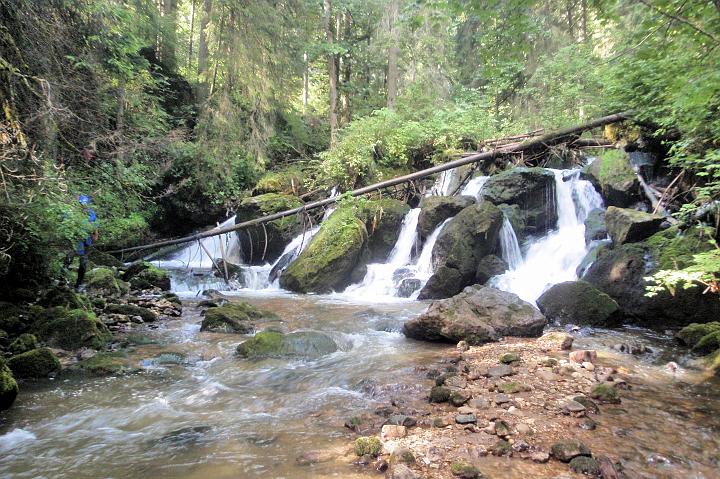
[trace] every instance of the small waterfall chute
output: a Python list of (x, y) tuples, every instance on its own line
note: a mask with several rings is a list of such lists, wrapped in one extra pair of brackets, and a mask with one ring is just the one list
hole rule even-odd
[(461, 191), (460, 194), (465, 195), (472, 196), (479, 200), (482, 190), (485, 184), (489, 180), (490, 176), (478, 176), (471, 179)]
[[(179, 269), (183, 268), (192, 269), (209, 270), (214, 267), (213, 260), (224, 257), (227, 262), (238, 264), (240, 263), (240, 249), (237, 235), (233, 232), (201, 239), (198, 243), (193, 243), (169, 255), (165, 258), (153, 261), (151, 262), (159, 267), (164, 268)], [(235, 216), (233, 216), (220, 224), (215, 228), (220, 228), (230, 226), (235, 224)]]
[(512, 270), (520, 266), (523, 260), (521, 251), (516, 234), (507, 216), (503, 214), (503, 221), (500, 233), (500, 242), (502, 258), (507, 264), (509, 269)]

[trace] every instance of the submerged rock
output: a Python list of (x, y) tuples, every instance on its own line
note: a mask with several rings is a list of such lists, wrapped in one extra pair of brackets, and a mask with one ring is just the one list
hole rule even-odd
[(505, 336), (534, 337), (540, 336), (547, 320), (537, 309), (514, 294), (487, 287), (477, 285), (467, 288), (461, 293), (451, 298), (433, 302), (424, 314), (405, 323), (403, 333), (409, 338), (456, 343), (462, 339), (474, 345), (497, 340)]
[(52, 373), (61, 369), (61, 366), (59, 361), (49, 348), (39, 348), (11, 357), (8, 361), (8, 367), (12, 370), (14, 377), (22, 379), (37, 379), (46, 378)]
[(645, 239), (651, 236), (660, 230), (661, 224), (666, 220), (661, 216), (651, 214), (636, 210), (619, 208), (611, 206), (606, 211), (605, 218), (608, 232), (614, 244), (621, 244), (640, 241)]
[(72, 372), (86, 374), (92, 376), (104, 376), (124, 374), (140, 370), (129, 366), (127, 360), (127, 354), (121, 351), (114, 352), (101, 352), (89, 358), (80, 361), (69, 369)]
[(277, 358), (299, 358), (314, 359), (337, 351), (338, 347), (334, 340), (328, 335), (318, 332), (309, 331), (284, 334), (276, 331), (264, 331), (259, 333), (252, 338), (238, 345), (237, 354), (242, 357), (250, 359)]
[(495, 250), (503, 218), (500, 210), (489, 202), (478, 203), (464, 209), (453, 218), (444, 228), (438, 238), (432, 252), (433, 264), (436, 270), (419, 294), (419, 299), (433, 299), (446, 298), (459, 293), (464, 287), (474, 283), (477, 267), (481, 259)]
[(267, 311), (261, 310), (247, 303), (227, 303), (221, 306), (208, 309), (202, 322), (201, 331), (206, 331), (226, 333), (234, 333), (245, 334), (253, 332), (255, 328), (254, 320), (276, 320), (279, 318), (274, 313)]
[(4, 359), (0, 356), (0, 411), (7, 409), (12, 405), (19, 391), (18, 385), (14, 378), (10, 369), (8, 368)]
[(421, 211), (418, 220), (417, 230), (420, 237), (424, 239), (431, 235), (437, 226), (447, 219), (456, 215), (465, 208), (477, 202), (473, 196), (429, 196), (422, 199), (420, 203)]
[(575, 324), (583, 326), (607, 327), (619, 325), (622, 319), (619, 306), (611, 297), (596, 288), (588, 282), (580, 280), (560, 283), (553, 286), (542, 294), (537, 301), (540, 311), (550, 320), (558, 321), (563, 324)]

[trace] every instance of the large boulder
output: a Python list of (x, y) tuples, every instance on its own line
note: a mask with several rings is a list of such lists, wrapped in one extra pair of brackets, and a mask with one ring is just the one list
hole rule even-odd
[(0, 329), (8, 333), (11, 338), (21, 334), (27, 332), (35, 321), (38, 313), (43, 309), (35, 306), (25, 307), (10, 303), (4, 302), (0, 302)]
[(483, 285), (487, 283), (492, 277), (503, 273), (508, 269), (508, 264), (501, 258), (495, 255), (488, 255), (481, 259), (476, 270), (475, 279), (476, 283)]
[(537, 300), (537, 304), (541, 312), (550, 320), (558, 321), (563, 324), (569, 323), (584, 326), (600, 326), (605, 327), (618, 325), (622, 320), (619, 306), (612, 298), (585, 281), (564, 282), (554, 285), (542, 294)]
[(62, 307), (55, 307), (42, 311), (33, 327), (34, 334), (49, 345), (70, 350), (86, 347), (98, 349), (106, 345), (110, 338), (110, 332), (104, 324), (96, 319), (94, 313), (80, 309), (69, 309)]
[(456, 215), (465, 208), (475, 203), (475, 198), (471, 196), (454, 196), (450, 197), (444, 196), (429, 196), (422, 199), (420, 203), (421, 211), (418, 220), (417, 230), (420, 237), (424, 239), (431, 235), (437, 226), (447, 219)]
[(17, 396), (19, 389), (17, 383), (14, 378), (11, 371), (7, 366), (4, 359), (0, 356), (0, 411), (7, 409), (11, 406)]
[(471, 344), (480, 344), (498, 340), (504, 336), (539, 337), (548, 321), (537, 309), (514, 294), (483, 286), (475, 285), (466, 288), (463, 292), (451, 298), (433, 302), (425, 313), (406, 322), (403, 329), (405, 335), (410, 338), (454, 343), (463, 340)]
[(586, 244), (596, 240), (602, 240), (606, 238), (608, 234), (607, 230), (604, 210), (597, 208), (590, 211), (587, 216), (584, 223), (585, 229), (585, 238)]
[(605, 217), (608, 232), (614, 244), (620, 244), (641, 241), (651, 236), (659, 231), (664, 219), (663, 217), (656, 215), (631, 209), (627, 209), (610, 206), (607, 210)]
[(325, 293), (344, 288), (352, 283), (351, 275), (361, 258), (366, 257), (368, 234), (365, 222), (358, 218), (355, 208), (351, 206), (339, 207), (328, 219), (323, 222), (318, 232), (307, 247), (283, 272), (280, 277), (280, 286), (291, 291), (306, 293), (310, 292)]
[(517, 205), (520, 209), (524, 230), (516, 232), (521, 235), (540, 235), (555, 227), (558, 219), (555, 204), (555, 176), (553, 172), (542, 168), (532, 168), (518, 167), (490, 177), (482, 191), (482, 197), (496, 205)]
[[(239, 242), (242, 255), (246, 264), (255, 264), (272, 263), (280, 256), (286, 244), (301, 232), (303, 227), (302, 221), (298, 216), (294, 215), (269, 222), (263, 225), (255, 226), (238, 231)], [(300, 207), (304, 204), (299, 198), (286, 194), (270, 193), (243, 199), (236, 211), (236, 224), (279, 212)]]
[(464, 209), (448, 222), (439, 236), (432, 252), (433, 263), (435, 272), (420, 292), (419, 299), (436, 299), (450, 297), (460, 292), (463, 287), (474, 283), (477, 268), (481, 259), (489, 254), (493, 253), (497, 245), (499, 232), (503, 221), (502, 212), (490, 202), (483, 202), (479, 204), (474, 204)]
[(605, 204), (610, 206), (627, 207), (640, 199), (639, 181), (635, 172), (632, 168), (628, 157), (622, 150), (608, 150), (583, 169), (583, 176), (593, 183), (595, 187), (603, 197)]
[(85, 282), (87, 290), (104, 296), (111, 295), (118, 295), (129, 292), (129, 285), (125, 282), (117, 278), (114, 270), (107, 267), (97, 267), (88, 271)]
[(310, 331), (290, 333), (286, 334), (275, 331), (264, 331), (259, 333), (252, 338), (238, 345), (237, 354), (241, 357), (251, 359), (278, 358), (293, 358), (314, 359), (337, 351), (337, 345), (331, 337), (323, 333)]
[(8, 361), (8, 366), (13, 373), (14, 377), (21, 379), (39, 379), (46, 378), (52, 373), (60, 370), (61, 366), (58, 359), (49, 348), (37, 348), (12, 357)]
[(367, 261), (371, 263), (386, 261), (396, 242), (404, 219), (411, 208), (402, 201), (390, 198), (385, 199), (368, 201), (364, 205), (361, 219), (365, 221), (369, 237), (367, 245), (368, 254)]
[(227, 303), (219, 307), (214, 307), (207, 310), (201, 326), (201, 331), (209, 331), (213, 332), (245, 334), (252, 333), (255, 329), (255, 325), (254, 321), (263, 319), (272, 320), (278, 319), (276, 315), (270, 312), (261, 310), (247, 303)]
[(661, 270), (683, 268), (692, 264), (693, 254), (713, 248), (708, 239), (708, 233), (703, 229), (695, 227), (681, 233), (676, 227), (659, 232), (642, 242), (621, 244), (611, 249), (605, 248), (598, 251), (598, 257), (582, 278), (609, 295), (618, 303), (624, 316), (637, 323), (656, 328), (686, 325), (692, 323), (703, 323), (715, 320), (720, 316), (720, 302), (714, 295), (702, 293), (704, 288), (699, 286), (687, 289), (679, 288), (672, 294), (668, 291), (661, 291), (652, 296), (646, 296), (648, 283), (645, 278)]

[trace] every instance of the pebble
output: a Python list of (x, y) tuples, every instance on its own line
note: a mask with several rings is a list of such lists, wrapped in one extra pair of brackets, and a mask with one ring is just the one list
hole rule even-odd
[(455, 418), (455, 422), (458, 424), (473, 424), (477, 422), (477, 417), (473, 414), (458, 414)]
[(504, 377), (509, 376), (514, 374), (513, 368), (511, 366), (504, 364), (500, 364), (489, 368), (489, 369), (487, 374), (491, 377)]
[(407, 466), (403, 464), (399, 464), (394, 466), (391, 473), (391, 479), (418, 479), (421, 477), (413, 471)]
[(531, 429), (527, 424), (523, 423), (518, 423), (515, 428), (517, 433), (521, 435), (526, 435), (531, 434), (532, 430)]
[(510, 402), (510, 398), (507, 394), (501, 393), (497, 394), (496, 394), (494, 398), (494, 402), (499, 405), (500, 404), (504, 404)]
[(547, 463), (549, 460), (550, 456), (547, 452), (539, 451), (531, 454), (530, 458), (533, 462), (540, 463)]

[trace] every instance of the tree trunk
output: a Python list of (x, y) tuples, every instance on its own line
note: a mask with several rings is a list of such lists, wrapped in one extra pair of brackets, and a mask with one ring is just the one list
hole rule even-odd
[(303, 60), (304, 64), (303, 73), (303, 92), (302, 96), (303, 114), (304, 116), (307, 112), (308, 101), (309, 79), (309, 70), (308, 53), (304, 51)]
[(198, 65), (198, 100), (203, 101), (207, 96), (207, 90), (208, 80), (207, 76), (208, 66), (208, 58), (209, 50), (208, 46), (207, 29), (212, 11), (212, 0), (204, 0), (203, 5), (203, 10), (199, 30)]
[[(331, 145), (334, 145), (336, 141), (338, 125), (337, 114), (337, 73), (336, 56), (330, 53), (328, 57), (329, 97), (329, 121), (331, 137)], [(327, 43), (333, 44), (333, 32), (331, 22), (332, 8), (332, 4), (331, 0), (323, 0), (323, 20)]]
[[(343, 126), (348, 125), (351, 119), (350, 98), (351, 62), (349, 53), (346, 53), (342, 59), (342, 78), (341, 101), (341, 115), (340, 124)], [(350, 12), (345, 12), (343, 16), (344, 29), (343, 36), (344, 40), (348, 43), (351, 35), (352, 18)]]
[(219, 59), (223, 44), (222, 41), (224, 29), (225, 17), (224, 12), (221, 17), (220, 26), (219, 28), (217, 52), (214, 64), (212, 81), (209, 93), (211, 97), (214, 92), (215, 92), (217, 79), (218, 67)]
[(399, 0), (392, 0), (389, 6), (390, 36), (390, 47), (388, 51), (387, 89), (387, 107), (391, 110), (395, 109), (398, 90), (398, 79), (399, 75), (398, 68), (398, 63), (399, 49), (398, 45), (399, 41), (398, 29), (396, 24), (399, 12)]
[(568, 27), (568, 31), (570, 35), (574, 40), (575, 36), (572, 2), (569, 0), (566, 3), (566, 15)]
[(581, 0), (581, 8), (582, 24), (582, 28), (583, 42), (587, 42), (589, 40), (587, 22), (587, 0)]
[(163, 31), (161, 47), (160, 58), (164, 66), (168, 69), (174, 71), (177, 65), (175, 51), (177, 40), (177, 0), (163, 0)]
[(191, 0), (191, 8), (190, 29), (189, 40), (188, 55), (188, 59), (187, 68), (189, 74), (191, 67), (192, 63), (193, 41), (194, 29), (195, 7), (195, 0)]

